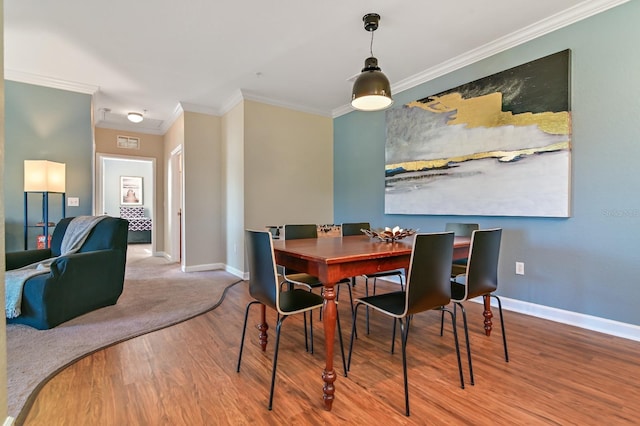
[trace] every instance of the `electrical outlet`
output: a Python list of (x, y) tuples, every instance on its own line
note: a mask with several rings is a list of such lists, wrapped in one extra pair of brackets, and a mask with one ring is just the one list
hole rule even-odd
[(515, 273), (518, 275), (523, 275), (525, 274), (524, 269), (524, 263), (522, 262), (516, 262)]
[(79, 197), (68, 197), (67, 201), (67, 205), (70, 206), (79, 206)]

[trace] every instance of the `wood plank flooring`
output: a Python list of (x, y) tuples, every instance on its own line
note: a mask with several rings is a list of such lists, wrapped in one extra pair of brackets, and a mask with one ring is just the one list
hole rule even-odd
[[(267, 411), (274, 332), (274, 313), (268, 311), (271, 342), (265, 353), (258, 348), (256, 328), (249, 328), (240, 374), (235, 371), (244, 308), (249, 299), (245, 283), (231, 289), (222, 305), (213, 311), (183, 323), (101, 350), (68, 367), (44, 386), (24, 421), (26, 425), (303, 425), (340, 424), (447, 425), (455, 424), (608, 425), (638, 424), (640, 393), (640, 343), (506, 311), (505, 316), (511, 362), (505, 363), (499, 326), (489, 338), (483, 334), (481, 304), (467, 303), (476, 385), (471, 387), (464, 358), (466, 389), (460, 388), (450, 323), (445, 328), (445, 336), (439, 336), (439, 312), (427, 312), (414, 317), (408, 343), (409, 386), (412, 416), (405, 417), (400, 347), (393, 356), (389, 352), (392, 321), (378, 313), (371, 316), (371, 335), (365, 335), (363, 308), (358, 317), (359, 338), (355, 342), (351, 370), (345, 379), (340, 358), (336, 356), (336, 398), (331, 412), (324, 411), (322, 398), (323, 340), (322, 323), (315, 318), (315, 354), (305, 353), (302, 318), (288, 317), (283, 326), (273, 411)], [(352, 324), (345, 291), (339, 309), (346, 349)], [(379, 291), (398, 288), (391, 283), (379, 284)], [(250, 325), (258, 323), (258, 308), (250, 318)], [(354, 290), (359, 295), (365, 288), (359, 283)], [(462, 325), (459, 319), (460, 341), (463, 346)], [(493, 324), (499, 325), (496, 311)]]

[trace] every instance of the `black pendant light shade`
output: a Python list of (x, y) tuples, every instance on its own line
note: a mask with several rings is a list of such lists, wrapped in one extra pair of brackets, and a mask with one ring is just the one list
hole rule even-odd
[(388, 79), (377, 65), (377, 59), (374, 57), (370, 57), (365, 60), (365, 66), (360, 74), (354, 83), (352, 91), (352, 106), (356, 109), (366, 111), (373, 111), (383, 109), (389, 106), (393, 103), (391, 96), (390, 84)]
[[(379, 67), (377, 59), (373, 56), (371, 47), (371, 56), (365, 60), (365, 65), (360, 74), (354, 83), (352, 91), (352, 99), (351, 104), (356, 109), (364, 111), (371, 111), (380, 110), (388, 107), (393, 103), (389, 81)], [(365, 30), (372, 32), (372, 39), (371, 46), (373, 43), (373, 33), (378, 27), (380, 15), (372, 13), (364, 16), (363, 18)]]

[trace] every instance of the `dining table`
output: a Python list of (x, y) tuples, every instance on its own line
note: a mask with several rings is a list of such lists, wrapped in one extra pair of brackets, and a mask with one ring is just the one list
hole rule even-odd
[[(337, 313), (335, 284), (342, 279), (378, 272), (399, 269), (408, 270), (413, 246), (413, 236), (400, 240), (388, 242), (364, 235), (354, 236), (287, 240), (273, 239), (275, 261), (277, 265), (316, 276), (323, 284), (323, 317), (325, 344), (325, 367), (322, 373), (324, 407), (330, 412), (335, 396), (335, 386), (336, 374), (333, 363)], [(469, 253), (470, 237), (455, 237), (453, 260), (467, 258)], [(262, 323), (258, 325), (260, 345), (264, 351), (267, 344), (267, 326), (263, 311)], [(488, 298), (485, 298), (485, 330), (491, 326), (491, 313)]]

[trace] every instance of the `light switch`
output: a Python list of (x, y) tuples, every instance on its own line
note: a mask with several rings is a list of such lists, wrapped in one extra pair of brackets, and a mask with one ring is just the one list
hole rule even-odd
[(69, 197), (67, 200), (67, 205), (70, 206), (79, 206), (79, 197)]

